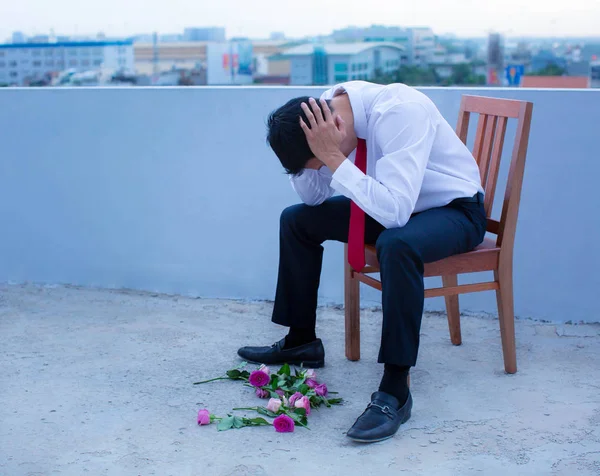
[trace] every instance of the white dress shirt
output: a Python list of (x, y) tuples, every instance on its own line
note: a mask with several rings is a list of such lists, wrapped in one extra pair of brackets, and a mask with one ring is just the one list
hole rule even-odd
[(311, 205), (320, 204), (337, 192), (351, 199), (363, 210), (386, 228), (401, 227), (407, 223), (411, 214), (433, 208), (445, 206), (454, 199), (474, 196), (478, 192), (483, 192), (478, 167), (471, 153), (428, 97), (414, 89), (402, 84), (395, 84), (384, 86), (361, 81), (353, 81), (338, 85), (322, 94), (321, 98), (330, 99), (344, 92), (348, 94), (354, 117), (354, 127), (357, 137), (367, 140), (367, 170), (365, 175), (354, 164), (355, 151), (343, 162), (333, 174), (324, 166), (320, 170), (304, 169), (300, 174), (290, 177), (292, 185), (304, 203)]

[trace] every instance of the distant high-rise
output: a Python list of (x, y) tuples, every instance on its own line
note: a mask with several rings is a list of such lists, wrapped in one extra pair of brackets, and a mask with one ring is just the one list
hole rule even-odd
[(285, 33), (283, 32), (272, 32), (270, 35), (270, 40), (278, 41), (281, 40), (285, 40)]
[(25, 43), (26, 41), (26, 37), (24, 33), (17, 31), (12, 33), (12, 43), (16, 43), (14, 44), (21, 43)]
[(488, 79), (487, 83), (490, 85), (500, 85), (504, 69), (504, 40), (502, 35), (497, 33), (491, 33), (488, 38), (488, 55), (487, 59), (488, 67)]
[(224, 42), (226, 37), (225, 32), (225, 28), (221, 27), (205, 27), (199, 28), (194, 27), (190, 28), (186, 28), (184, 31), (183, 40), (189, 42), (203, 41), (220, 42)]

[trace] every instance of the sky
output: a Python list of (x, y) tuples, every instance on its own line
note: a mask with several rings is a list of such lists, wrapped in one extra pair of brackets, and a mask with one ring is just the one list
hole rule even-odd
[(109, 36), (125, 36), (156, 31), (160, 33), (179, 33), (187, 26), (225, 26), (228, 36), (248, 36), (254, 38), (267, 38), (272, 31), (281, 31), (290, 37), (324, 34), (349, 25), (366, 26), (373, 24), (408, 26), (431, 26), (436, 34), (454, 33), (460, 36), (483, 36), (492, 30), (511, 36), (600, 36), (600, 0), (334, 0), (72, 0), (0, 0), (0, 42), (10, 37), (13, 31), (21, 31), (28, 35), (47, 34), (52, 28), (56, 34), (79, 35), (103, 32)]

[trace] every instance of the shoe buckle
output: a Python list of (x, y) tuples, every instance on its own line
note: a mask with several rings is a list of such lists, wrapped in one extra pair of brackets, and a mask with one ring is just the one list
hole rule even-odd
[(394, 416), (393, 413), (388, 405), (382, 406), (372, 402), (368, 403), (368, 408), (375, 407), (379, 409), (384, 414), (391, 418), (395, 417)]

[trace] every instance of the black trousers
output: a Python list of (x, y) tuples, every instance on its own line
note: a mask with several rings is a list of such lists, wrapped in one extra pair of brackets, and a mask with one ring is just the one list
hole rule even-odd
[[(486, 222), (482, 194), (472, 198), (458, 199), (446, 206), (414, 214), (404, 227), (387, 229), (368, 216), (366, 220), (365, 243), (375, 244), (381, 269), (383, 324), (378, 362), (413, 367), (417, 359), (420, 329), (424, 304), (424, 264), (471, 250), (484, 240)], [(328, 240), (347, 242), (350, 212), (350, 200), (345, 197), (334, 197), (317, 206), (295, 205), (283, 210), (280, 222), (280, 257), (277, 289), (272, 319), (276, 324), (314, 329), (323, 251), (322, 243)]]

